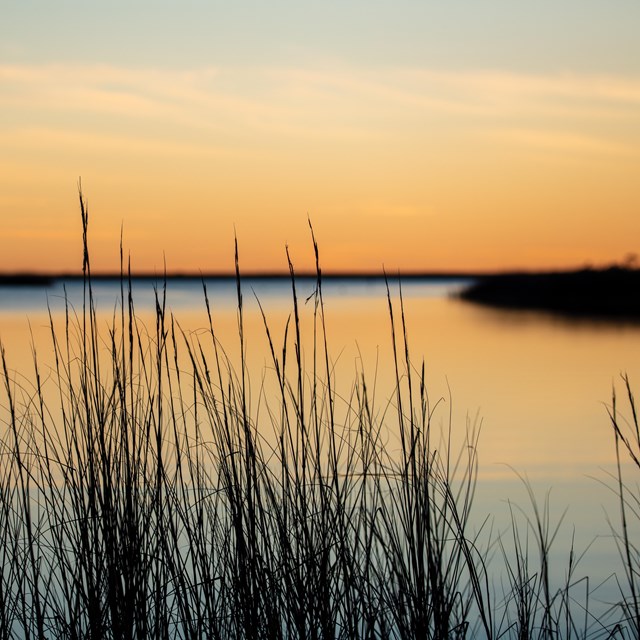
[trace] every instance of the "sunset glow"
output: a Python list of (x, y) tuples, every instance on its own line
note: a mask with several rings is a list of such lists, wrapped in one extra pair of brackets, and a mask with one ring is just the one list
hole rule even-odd
[(634, 26), (640, 24), (639, 4), (592, 2), (564, 2), (562, 10), (551, 2), (516, 8), (503, 3), (479, 2), (463, 10), (411, 3), (331, 4), (306, 11), (287, 2), (230, 9), (225, 3), (137, 3), (135, 10), (120, 2), (98, 9), (71, 1), (62, 8), (34, 1), (6, 10), (0, 29), (0, 271), (77, 271), (81, 261), (77, 182), (80, 176), (91, 210), (91, 240), (94, 269), (117, 270), (121, 229), (135, 269), (183, 271), (229, 271), (233, 266), (233, 234), (238, 236), (244, 270), (285, 270), (287, 245), (297, 268), (308, 269), (314, 264), (307, 219), (311, 218), (327, 271), (425, 270), (466, 271), (605, 265), (640, 251), (640, 46)]

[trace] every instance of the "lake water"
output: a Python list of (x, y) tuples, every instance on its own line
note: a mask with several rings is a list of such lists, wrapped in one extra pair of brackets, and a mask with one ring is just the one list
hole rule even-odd
[[(620, 568), (605, 512), (616, 522), (618, 508), (613, 495), (602, 483), (613, 469), (614, 445), (607, 410), (614, 384), (624, 396), (620, 373), (628, 373), (634, 385), (640, 385), (640, 325), (560, 318), (546, 313), (495, 310), (463, 302), (453, 296), (467, 282), (451, 280), (413, 280), (403, 283), (402, 291), (411, 355), (418, 369), (423, 358), (426, 366), (428, 391), (432, 406), (442, 398), (434, 420), (446, 427), (451, 413), (454, 432), (463, 434), (468, 424), (482, 425), (479, 446), (479, 483), (475, 506), (480, 520), (486, 513), (494, 518), (496, 531), (505, 529), (509, 520), (508, 499), (528, 511), (527, 495), (519, 475), (527, 477), (542, 504), (549, 489), (552, 520), (568, 508), (557, 553), (566, 553), (574, 526), (577, 549), (592, 545), (582, 564), (583, 571), (599, 581)], [(378, 404), (393, 396), (394, 382), (391, 335), (386, 287), (382, 280), (344, 280), (325, 280), (323, 288), (329, 346), (338, 392), (347, 395), (358, 373), (363, 371), (371, 384), (375, 381)], [(0, 334), (10, 368), (28, 379), (32, 370), (31, 342), (36, 343), (39, 361), (51, 364), (47, 304), (56, 323), (64, 322), (64, 293), (79, 313), (82, 306), (82, 283), (72, 281), (48, 287), (0, 287)], [(253, 401), (258, 404), (260, 374), (269, 364), (268, 346), (256, 297), (260, 300), (277, 343), (282, 341), (286, 322), (292, 310), (291, 283), (286, 280), (243, 280), (246, 345), (254, 389)], [(234, 281), (210, 280), (207, 285), (216, 332), (232, 359), (239, 353), (236, 288)], [(201, 283), (178, 279), (167, 283), (167, 306), (186, 332), (197, 332), (208, 325)], [(119, 282), (97, 282), (94, 288), (102, 326), (109, 326), (120, 293)], [(153, 286), (149, 282), (134, 281), (133, 289), (137, 315), (153, 329), (155, 303)], [(314, 280), (297, 280), (303, 330), (311, 332), (313, 302), (304, 300), (313, 292)], [(397, 321), (400, 311), (397, 282), (390, 282)], [(310, 359), (311, 343), (307, 345), (306, 358)]]

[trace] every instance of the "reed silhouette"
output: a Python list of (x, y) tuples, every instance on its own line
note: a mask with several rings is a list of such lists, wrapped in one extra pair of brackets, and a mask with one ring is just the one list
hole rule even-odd
[[(35, 349), (31, 374), (12, 373), (2, 348), (3, 399), (0, 479), (0, 638), (550, 638), (637, 637), (640, 621), (638, 560), (628, 520), (638, 517), (638, 492), (626, 486), (620, 462), (617, 490), (623, 516), (618, 540), (624, 568), (619, 600), (602, 619), (589, 611), (589, 582), (576, 577), (575, 555), (570, 555), (565, 580), (555, 585), (549, 569), (550, 550), (559, 523), (551, 523), (547, 503), (540, 506), (531, 492), (531, 512), (523, 523), (515, 509), (509, 536), (492, 535), (489, 518), (471, 520), (477, 475), (477, 430), (467, 428), (464, 447), (453, 451), (451, 418), (439, 429), (426, 387), (424, 363), (415, 363), (411, 356), (402, 299), (387, 295), (396, 384), (392, 394), (379, 406), (366, 372), (360, 372), (347, 392), (336, 388), (326, 327), (319, 251), (311, 228), (317, 275), (313, 304), (312, 350), (305, 352), (294, 268), (289, 258), (292, 308), (282, 344), (275, 343), (266, 313), (262, 315), (275, 391), (252, 412), (251, 394), (256, 385), (246, 364), (243, 295), (236, 242), (237, 306), (240, 365), (236, 368), (217, 335), (205, 284), (202, 293), (209, 328), (205, 336), (186, 333), (166, 306), (166, 281), (155, 288), (155, 327), (144, 326), (136, 316), (130, 269), (121, 251), (120, 302), (109, 328), (100, 330), (93, 291), (88, 235), (89, 212), (81, 191), (84, 297), (78, 312), (68, 303), (61, 327), (50, 317), (54, 370), (43, 375)], [(611, 416), (618, 453), (628, 453), (638, 467), (640, 437), (633, 403), (633, 430), (630, 438), (614, 405)], [(493, 580), (489, 564), (496, 555), (504, 561), (506, 581)]]

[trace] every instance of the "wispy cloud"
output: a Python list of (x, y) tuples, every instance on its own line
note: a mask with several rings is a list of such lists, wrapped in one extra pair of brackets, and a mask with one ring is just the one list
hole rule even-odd
[(1, 106), (34, 106), (33, 99), (40, 97), (43, 108), (88, 109), (103, 112), (166, 116), (188, 107), (195, 111), (212, 110), (284, 118), (319, 100), (322, 106), (355, 104), (375, 110), (387, 106), (409, 106), (450, 113), (485, 114), (513, 112), (517, 114), (546, 105), (548, 110), (555, 104), (563, 113), (569, 103), (576, 112), (596, 106), (601, 110), (640, 106), (640, 78), (591, 75), (532, 75), (493, 71), (446, 72), (408, 68), (359, 69), (342, 67), (329, 70), (299, 68), (247, 67), (209, 67), (191, 70), (128, 68), (103, 65), (0, 65), (0, 79), (5, 87), (0, 97)]
[(607, 157), (613, 156), (640, 159), (640, 149), (637, 144), (620, 142), (609, 138), (592, 135), (585, 135), (537, 129), (506, 129), (499, 132), (494, 132), (494, 136), (514, 142), (520, 145), (558, 152), (571, 152), (583, 155), (597, 155)]
[(591, 75), (539, 75), (492, 71), (444, 71), (395, 67), (372, 69), (339, 66), (323, 69), (271, 67), (209, 67), (187, 70), (127, 68), (104, 65), (4, 65), (0, 65), (0, 111), (6, 132), (64, 131), (84, 129), (88, 134), (117, 141), (119, 136), (138, 140), (139, 146), (153, 150), (155, 140), (171, 141), (176, 152), (213, 145), (230, 150), (234, 145), (303, 144), (305, 140), (333, 142), (409, 139), (419, 139), (426, 129), (436, 135), (447, 132), (495, 132), (515, 144), (582, 150), (586, 152), (629, 153), (628, 144), (615, 138), (626, 122), (635, 122), (640, 104), (640, 78)]

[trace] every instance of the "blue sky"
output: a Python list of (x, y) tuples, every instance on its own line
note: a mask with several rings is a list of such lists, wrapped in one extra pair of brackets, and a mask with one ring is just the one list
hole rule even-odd
[(640, 4), (630, 0), (578, 0), (519, 2), (513, 0), (426, 2), (411, 1), (325, 2), (165, 2), (47, 2), (26, 0), (19, 2), (2, 2), (0, 54), (5, 62), (91, 62), (186, 67), (213, 63), (236, 64), (288, 64), (339, 60), (358, 65), (426, 65), (443, 69), (494, 68), (535, 72), (564, 71), (599, 73), (636, 73), (640, 64), (637, 33), (640, 26)]

